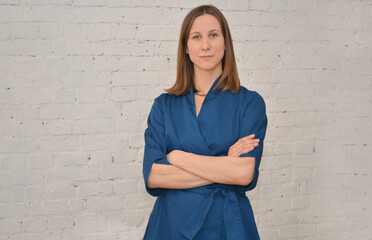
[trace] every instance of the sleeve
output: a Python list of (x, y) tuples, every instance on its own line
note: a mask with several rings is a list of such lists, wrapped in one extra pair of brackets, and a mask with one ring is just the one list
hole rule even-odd
[(266, 133), (268, 121), (266, 113), (266, 106), (263, 98), (255, 91), (255, 96), (249, 100), (248, 104), (244, 111), (243, 118), (240, 129), (240, 134), (239, 139), (248, 135), (255, 134), (255, 139), (260, 139), (259, 145), (250, 152), (240, 155), (240, 157), (255, 157), (255, 163), (254, 176), (252, 181), (249, 185), (243, 186), (239, 186), (239, 190), (243, 192), (249, 191), (255, 188), (258, 180), (259, 172), (259, 168), (263, 151), (264, 145), (264, 141)]
[(156, 198), (166, 192), (166, 189), (158, 188), (148, 188), (147, 183), (146, 185), (153, 163), (171, 165), (167, 160), (166, 155), (165, 130), (164, 117), (163, 106), (161, 96), (160, 96), (155, 99), (147, 120), (147, 128), (144, 133), (145, 145), (144, 149), (143, 170), (143, 174), (145, 186), (148, 193)]

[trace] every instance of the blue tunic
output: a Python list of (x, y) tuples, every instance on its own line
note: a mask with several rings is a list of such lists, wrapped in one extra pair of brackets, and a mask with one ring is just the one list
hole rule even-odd
[[(242, 86), (239, 92), (234, 94), (230, 91), (211, 91), (221, 78), (220, 75), (213, 84), (204, 100), (198, 116), (195, 109), (194, 92), (191, 86), (188, 94), (177, 96), (163, 93), (154, 100), (147, 122), (148, 127), (145, 131), (145, 149), (143, 163), (143, 174), (147, 192), (157, 198), (150, 216), (144, 237), (147, 240), (202, 240), (248, 240), (260, 239), (251, 206), (245, 192), (251, 190), (256, 186), (259, 173), (259, 169), (267, 126), (267, 120), (265, 103), (263, 99), (257, 92), (249, 90)], [(255, 157), (255, 168), (253, 181), (247, 186), (232, 185), (215, 183), (205, 186), (181, 190), (177, 189), (148, 188), (146, 184), (153, 163), (170, 165), (165, 156), (173, 150), (181, 150), (201, 155), (216, 156), (227, 156), (230, 147), (241, 138), (253, 134), (260, 139), (259, 146), (250, 152), (240, 155), (240, 157)]]

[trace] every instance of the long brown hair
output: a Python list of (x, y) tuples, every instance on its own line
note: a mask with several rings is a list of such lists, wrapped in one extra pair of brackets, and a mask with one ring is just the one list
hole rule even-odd
[(228, 24), (221, 11), (212, 5), (201, 5), (191, 10), (186, 16), (183, 21), (181, 29), (178, 48), (177, 65), (177, 75), (175, 84), (170, 88), (165, 90), (168, 94), (177, 95), (183, 95), (189, 92), (191, 86), (197, 92), (194, 80), (194, 69), (193, 64), (189, 57), (186, 53), (187, 41), (189, 37), (191, 27), (195, 19), (200, 16), (206, 14), (212, 15), (219, 21), (223, 35), (226, 49), (225, 54), (222, 60), (222, 67), (223, 73), (219, 81), (216, 85), (213, 91), (217, 88), (221, 91), (230, 90), (235, 93), (239, 91), (240, 85), (233, 46), (232, 40)]

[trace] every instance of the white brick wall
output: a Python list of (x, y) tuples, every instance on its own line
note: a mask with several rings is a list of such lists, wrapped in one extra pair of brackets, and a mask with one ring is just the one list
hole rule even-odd
[(242, 85), (259, 92), (266, 99), (269, 125), (258, 187), (249, 193), (262, 239), (312, 240), (347, 239), (372, 239), (372, 120), (372, 2), (368, 0), (229, 0), (207, 1), (61, 0), (47, 1), (1, 0), (0, 8), (0, 239), (25, 240), (87, 240), (142, 239), (149, 215), (155, 199), (146, 194), (141, 172), (146, 121), (153, 99), (174, 83), (178, 35), (182, 19), (191, 8), (203, 3), (213, 3), (222, 10), (229, 22), (233, 36)]

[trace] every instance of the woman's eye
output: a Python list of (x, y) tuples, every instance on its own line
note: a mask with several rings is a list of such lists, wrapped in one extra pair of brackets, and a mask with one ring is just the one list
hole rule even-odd
[(199, 39), (201, 37), (199, 36), (194, 36), (193, 39)]
[(217, 34), (213, 34), (215, 33), (211, 34), (211, 38), (212, 36), (213, 38), (217, 36)]

